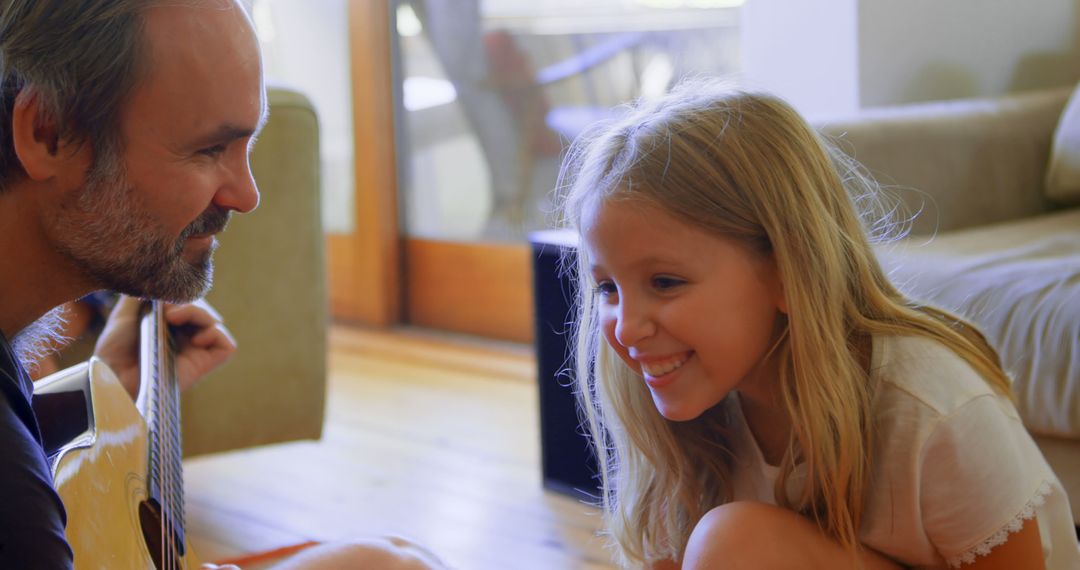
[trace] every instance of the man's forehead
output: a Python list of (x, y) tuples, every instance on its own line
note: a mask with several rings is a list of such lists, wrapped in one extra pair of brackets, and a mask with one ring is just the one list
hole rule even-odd
[(164, 68), (186, 67), (188, 72), (210, 75), (224, 67), (231, 67), (236, 71), (257, 67), (261, 70), (261, 56), (259, 43), (252, 24), (243, 9), (233, 1), (207, 1), (158, 4), (144, 13), (144, 39), (146, 50), (144, 57), (148, 76)]
[(144, 35), (152, 54), (160, 58), (177, 51), (189, 51), (204, 47), (211, 49), (226, 49), (242, 54), (257, 51), (258, 41), (251, 21), (244, 9), (233, 0), (189, 0), (177, 2), (160, 2), (148, 8), (144, 13)]
[(232, 1), (224, 2), (214, 0), (201, 2), (163, 2), (145, 12), (144, 35), (147, 49), (143, 59), (144, 68), (127, 110), (130, 128), (157, 126), (161, 129), (188, 137), (209, 137), (222, 128), (254, 132), (262, 121), (266, 108), (259, 44), (246, 13)]

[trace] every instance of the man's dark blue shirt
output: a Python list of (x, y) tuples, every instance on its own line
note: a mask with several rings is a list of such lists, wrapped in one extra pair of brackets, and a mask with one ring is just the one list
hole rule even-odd
[(0, 333), (0, 569), (70, 569), (73, 564), (73, 555), (65, 537), (66, 514), (62, 502), (55, 491), (39, 428), (31, 404), (33, 385), (28, 375), (16, 358), (7, 340)]

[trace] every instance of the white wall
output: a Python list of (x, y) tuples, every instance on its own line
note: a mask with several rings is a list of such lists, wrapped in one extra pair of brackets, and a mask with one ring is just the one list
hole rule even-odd
[(976, 96), (993, 96), (1017, 91), (1073, 84), (1080, 78), (1080, 0), (748, 0), (742, 10), (743, 66), (747, 83), (773, 91), (791, 101), (803, 114), (811, 116), (848, 113), (862, 107)]
[(856, 109), (859, 103), (858, 80), (856, 0), (749, 0), (741, 7), (742, 19), (741, 24), (743, 81), (747, 86), (764, 89), (783, 97), (805, 115), (840, 114)]
[(859, 85), (860, 101), (863, 107), (910, 102), (977, 96), (990, 96), (1028, 89), (1071, 84), (1080, 77), (1080, 9), (1078, 0), (858, 0)]
[(262, 45), (267, 83), (285, 85), (303, 92), (312, 102), (319, 116), (322, 202), (323, 223), (327, 232), (347, 233), (353, 230), (354, 192), (352, 100), (346, 0), (258, 0), (255, 4), (253, 14)]

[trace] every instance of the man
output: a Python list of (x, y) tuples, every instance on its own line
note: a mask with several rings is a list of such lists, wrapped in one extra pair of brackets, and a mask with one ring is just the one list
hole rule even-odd
[[(70, 568), (73, 555), (64, 537), (65, 511), (53, 487), (30, 402), (32, 387), (24, 369), (50, 332), (50, 316), (58, 305), (103, 288), (133, 296), (187, 303), (200, 298), (210, 286), (215, 235), (224, 229), (232, 212), (254, 211), (260, 198), (248, 165), (249, 151), (267, 113), (258, 43), (247, 14), (232, 0), (0, 0), (0, 325), (0, 568)], [(176, 363), (182, 389), (229, 359), (236, 346), (217, 313), (201, 302), (169, 306), (167, 321), (194, 331), (180, 339)], [(425, 568), (434, 562), (412, 546), (384, 541), (341, 545), (309, 552), (289, 565), (295, 568), (336, 567)], [(133, 397), (138, 391), (134, 325), (138, 302), (125, 297), (114, 312), (95, 352), (111, 366)]]

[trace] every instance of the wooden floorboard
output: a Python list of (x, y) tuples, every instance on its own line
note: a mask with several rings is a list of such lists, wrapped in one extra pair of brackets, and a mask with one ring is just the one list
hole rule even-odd
[(191, 459), (185, 462), (189, 536), (193, 547), (204, 560), (221, 560), (311, 540), (326, 541), (385, 535), (405, 536), (426, 545), (454, 567), (464, 570), (612, 570), (598, 533), (599, 512), (591, 506), (541, 488), (535, 359), (528, 346), (406, 330), (375, 332), (336, 327), (331, 331), (327, 422), (321, 442), (298, 442)]

